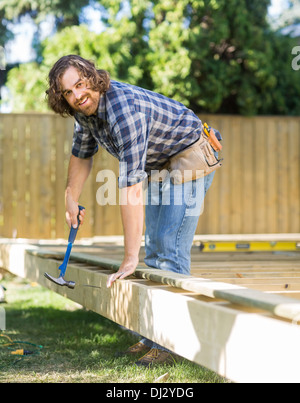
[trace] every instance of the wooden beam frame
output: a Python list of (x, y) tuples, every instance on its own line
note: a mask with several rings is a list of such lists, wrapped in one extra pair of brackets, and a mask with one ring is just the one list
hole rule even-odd
[[(228, 299), (229, 294), (249, 300), (248, 290), (241, 287), (236, 288), (228, 285), (224, 289), (222, 284), (183, 276), (176, 276), (143, 268), (138, 269), (137, 274), (140, 278), (117, 281), (110, 290), (106, 288), (106, 282), (109, 274), (117, 269), (115, 263), (81, 255), (72, 254), (73, 261), (69, 263), (66, 278), (74, 280), (77, 284), (75, 290), (57, 286), (44, 278), (45, 271), (57, 277), (60, 263), (56, 258), (55, 253), (41, 250), (39, 246), (3, 241), (0, 245), (0, 266), (19, 276), (27, 278), (40, 284), (140, 334), (151, 339), (190, 360), (207, 367), (236, 382), (300, 382), (300, 329), (297, 325), (298, 316), (293, 316), (293, 322), (273, 317), (269, 312), (278, 313), (273, 306), (270, 310), (268, 305), (259, 309), (251, 303), (252, 308), (246, 308)], [(286, 311), (296, 314), (295, 306), (282, 303), (279, 314)], [(254, 294), (250, 293), (250, 299), (254, 301)], [(289, 300), (281, 297), (281, 302)], [(158, 279), (156, 275), (163, 276)], [(263, 294), (259, 292), (255, 296)]]
[[(242, 305), (248, 307), (252, 307), (268, 311), (272, 314), (285, 319), (294, 320), (300, 316), (300, 303), (294, 299), (271, 294), (267, 294), (259, 291), (228, 283), (214, 281), (207, 279), (183, 275), (161, 270), (138, 267), (134, 274), (135, 277), (145, 279), (195, 293), (212, 298), (223, 299), (229, 302)], [(79, 253), (73, 253), (73, 259), (80, 262), (97, 265), (116, 272), (119, 268), (119, 263), (110, 259), (102, 258)]]

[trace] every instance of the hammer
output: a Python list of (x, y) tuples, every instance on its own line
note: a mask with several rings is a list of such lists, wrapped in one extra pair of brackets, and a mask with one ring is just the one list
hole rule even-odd
[(66, 286), (71, 289), (75, 289), (75, 282), (71, 281), (66, 281), (64, 278), (66, 272), (67, 266), (72, 248), (72, 246), (75, 240), (80, 223), (79, 217), (80, 211), (84, 209), (85, 208), (81, 206), (77, 206), (79, 207), (79, 213), (77, 217), (78, 223), (77, 228), (74, 228), (71, 226), (70, 232), (68, 240), (68, 244), (65, 256), (63, 262), (59, 268), (60, 272), (60, 277), (56, 278), (47, 273), (44, 273), (44, 276), (51, 281), (58, 285), (62, 286)]

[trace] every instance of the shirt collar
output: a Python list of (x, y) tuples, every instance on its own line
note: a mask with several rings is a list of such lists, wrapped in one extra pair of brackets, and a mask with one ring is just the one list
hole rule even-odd
[(106, 96), (102, 94), (100, 97), (99, 105), (98, 106), (97, 117), (101, 119), (102, 120), (106, 120)]

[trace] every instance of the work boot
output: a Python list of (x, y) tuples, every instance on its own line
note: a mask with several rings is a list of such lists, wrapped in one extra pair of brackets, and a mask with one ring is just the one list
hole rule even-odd
[(150, 351), (150, 347), (147, 347), (144, 343), (140, 342), (137, 343), (130, 347), (126, 350), (122, 352), (118, 352), (117, 355), (118, 356), (131, 355), (145, 354)]
[(164, 364), (175, 365), (178, 359), (178, 358), (175, 354), (171, 354), (170, 352), (163, 350), (155, 348), (152, 348), (151, 350), (142, 357), (136, 362), (134, 363), (138, 366), (144, 366), (149, 368), (155, 365)]

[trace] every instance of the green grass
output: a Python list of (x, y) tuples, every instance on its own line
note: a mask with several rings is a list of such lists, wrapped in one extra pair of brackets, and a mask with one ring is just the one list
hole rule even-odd
[[(116, 324), (92, 312), (86, 310), (74, 303), (46, 289), (7, 274), (1, 284), (7, 288), (6, 295), (7, 304), (0, 304), (6, 313), (6, 330), (2, 333), (8, 336), (14, 341), (23, 341), (43, 346), (42, 350), (32, 345), (25, 345), (3, 346), (9, 340), (0, 336), (0, 383), (136, 383), (151, 383), (164, 374), (168, 373), (168, 383), (222, 383), (226, 381), (214, 373), (187, 360), (183, 360), (175, 366), (163, 366), (150, 369), (136, 367), (134, 363), (135, 359), (125, 356), (116, 358), (116, 352), (121, 351), (138, 341), (136, 337)], [(12, 349), (23, 348), (33, 351), (37, 354), (21, 357), (12, 355)]]

